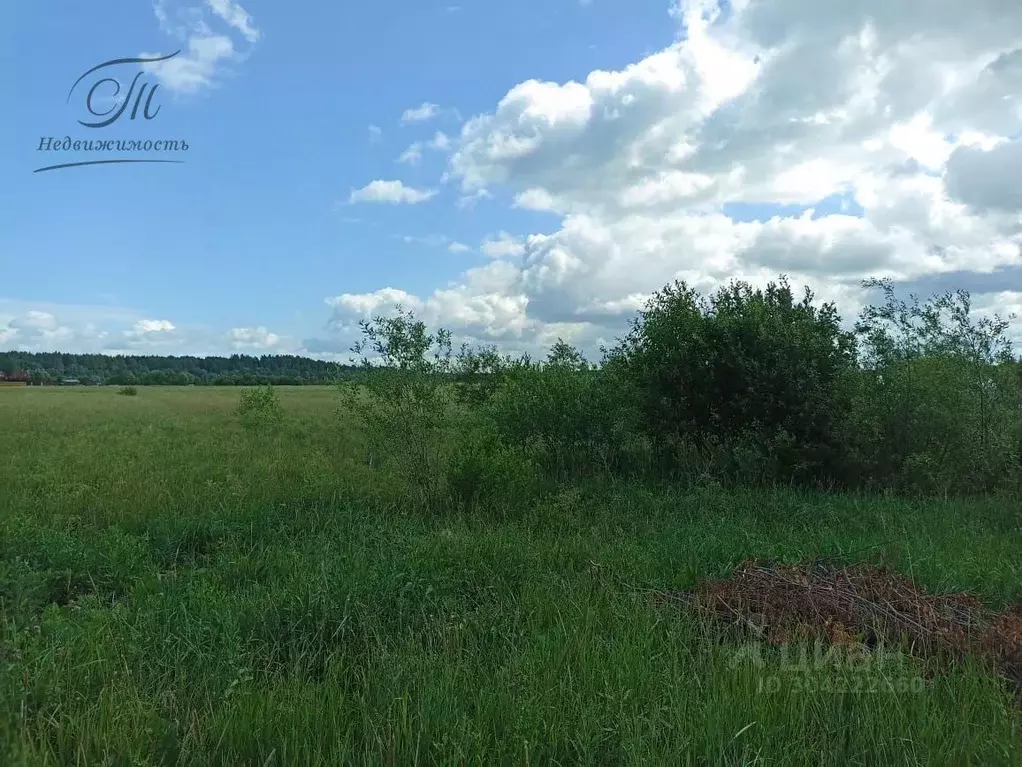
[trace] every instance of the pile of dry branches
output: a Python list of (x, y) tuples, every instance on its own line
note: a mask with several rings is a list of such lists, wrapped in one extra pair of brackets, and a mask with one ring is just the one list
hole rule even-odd
[(915, 655), (958, 660), (970, 653), (992, 661), (1003, 676), (1022, 688), (1022, 604), (996, 614), (986, 609), (978, 598), (969, 594), (930, 594), (906, 576), (881, 568), (863, 565), (839, 567), (823, 562), (796, 566), (749, 560), (737, 568), (730, 579), (708, 581), (690, 593), (656, 592), (660, 601), (685, 602), (730, 629), (751, 630), (771, 645), (822, 637), (831, 643), (859, 647), (868, 652), (880, 643), (898, 646)]

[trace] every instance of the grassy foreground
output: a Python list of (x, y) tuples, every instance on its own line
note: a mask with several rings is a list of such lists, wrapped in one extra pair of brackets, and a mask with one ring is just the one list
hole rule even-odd
[(741, 645), (726, 643), (681, 608), (657, 606), (644, 590), (689, 588), (708, 575), (722, 576), (746, 557), (880, 559), (939, 591), (973, 590), (995, 605), (1014, 599), (1022, 582), (1022, 515), (1015, 504), (914, 503), (783, 492), (654, 489), (618, 484), (575, 486), (504, 519), (412, 513), (363, 460), (357, 431), (338, 409), (340, 399), (331, 389), (281, 389), (286, 421), (270, 431), (246, 430), (234, 415), (237, 389), (146, 389), (128, 398), (108, 389), (11, 389), (0, 392), (0, 431), (6, 439), (0, 478), (0, 764), (170, 764), (507, 763), (1009, 764), (1022, 762), (1022, 719), (1007, 690), (982, 667), (952, 669), (928, 679), (924, 663), (896, 653), (867, 668), (827, 668), (765, 652), (757, 665)]

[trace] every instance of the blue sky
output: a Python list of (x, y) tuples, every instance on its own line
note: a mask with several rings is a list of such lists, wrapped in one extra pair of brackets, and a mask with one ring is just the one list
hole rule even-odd
[[(497, 230), (528, 230), (548, 217), (524, 213), (516, 216), (485, 201), (470, 210), (457, 208), (458, 190), (444, 189), (433, 201), (417, 206), (345, 207), (350, 191), (379, 178), (400, 178), (411, 186), (434, 187), (445, 158), (428, 151), (417, 168), (396, 162), (413, 141), (433, 139), (437, 131), (455, 134), (464, 118), (492, 107), (514, 83), (534, 77), (561, 81), (582, 77), (594, 68), (622, 66), (671, 41), (674, 31), (661, 1), (623, 0), (584, 6), (576, 0), (506, 3), (403, 0), (375, 3), (306, 2), (300, 8), (268, 0), (248, 0), (244, 5), (261, 37), (252, 45), (223, 22), (217, 25), (248, 57), (218, 66), (209, 86), (192, 93), (162, 92), (163, 109), (155, 119), (109, 135), (187, 140), (187, 164), (95, 167), (31, 174), (44, 163), (36, 150), (41, 136), (88, 138), (95, 132), (77, 125), (80, 109), (64, 100), (77, 76), (100, 62), (147, 52), (170, 53), (182, 43), (162, 28), (150, 3), (71, 3), (47, 0), (4, 4), (0, 26), (5, 32), (0, 90), (13, 109), (0, 124), (0, 165), (9, 181), (0, 190), (0, 297), (32, 303), (127, 307), (146, 314), (209, 327), (268, 326), (281, 333), (314, 335), (329, 317), (325, 295), (372, 290), (399, 279), (403, 288), (421, 292), (452, 279), (479, 260), (479, 254), (450, 252), (446, 246), (399, 239), (444, 237), (474, 246)], [(402, 113), (427, 102), (441, 107), (435, 119), (402, 123)], [(137, 69), (124, 68), (125, 88)], [(369, 126), (382, 130), (374, 140)]]
[[(784, 84), (833, 64), (835, 45), (812, 46), (812, 30), (778, 23), (800, 3), (759, 1), (738, 15), (708, 0), (672, 5), (665, 0), (525, 0), (515, 3), (415, 0), (363, 3), (192, 0), (74, 3), (38, 0), (8, 3), (0, 10), (0, 94), (8, 107), (0, 128), (0, 340), (18, 347), (91, 351), (343, 353), (358, 315), (393, 304), (393, 288), (429, 318), (461, 329), (463, 337), (529, 347), (563, 335), (588, 346), (607, 340), (648, 293), (678, 275), (710, 288), (728, 275), (759, 279), (785, 265), (781, 254), (813, 247), (790, 262), (817, 279), (834, 263), (834, 296), (853, 302), (859, 263), (910, 284), (954, 274), (1011, 274), (1018, 266), (1018, 232), (973, 184), (970, 162), (983, 162), (996, 136), (1016, 137), (1001, 121), (939, 129), (940, 98), (907, 109), (901, 121), (879, 117), (866, 136), (884, 147), (851, 157), (847, 135), (822, 143), (821, 129), (753, 146), (784, 126), (762, 118), (797, 114), (821, 126), (829, 95), (810, 83), (795, 91)], [(142, 82), (160, 83), (158, 116), (94, 130), (79, 125), (88, 84), (67, 95), (81, 73), (111, 58), (170, 53), (182, 47), (174, 67), (147, 69)], [(42, 165), (83, 159), (86, 153), (36, 151), (41, 137), (100, 138), (187, 140), (186, 163), (98, 166), (32, 173)], [(919, 202), (932, 192), (970, 221), (941, 230), (918, 217)], [(802, 52), (802, 67), (764, 66), (779, 29)], [(818, 21), (817, 31), (855, 39), (867, 18), (839, 14)], [(630, 164), (624, 160), (660, 141), (668, 131), (691, 146), (694, 160), (674, 161), (666, 145)], [(994, 38), (975, 48), (976, 62), (1009, 49)], [(879, 169), (915, 161), (911, 184)], [(550, 84), (546, 89), (525, 89), (500, 108), (508, 92), (531, 79)], [(982, 248), (1000, 255), (975, 268), (967, 253)], [(141, 67), (128, 64), (114, 75), (126, 87)], [(888, 192), (903, 205), (870, 202), (884, 183)], [(493, 147), (529, 145), (508, 160)], [(961, 184), (945, 183), (946, 169), (961, 166)], [(520, 195), (538, 190), (546, 202), (523, 203)], [(597, 69), (612, 74), (622, 85), (591, 78)], [(950, 253), (943, 264), (931, 261), (936, 245)], [(909, 104), (908, 93), (889, 93), (891, 104)], [(736, 249), (726, 258), (716, 255), (726, 241)], [(579, 119), (576, 97), (592, 106)], [(1013, 294), (990, 306), (1013, 307)], [(685, 29), (702, 28), (690, 45)], [(830, 89), (853, 102), (836, 81)]]

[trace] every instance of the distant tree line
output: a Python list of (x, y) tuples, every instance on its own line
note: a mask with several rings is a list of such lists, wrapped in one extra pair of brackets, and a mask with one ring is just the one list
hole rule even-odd
[(66, 379), (75, 379), (86, 385), (213, 385), (217, 386), (286, 385), (321, 385), (334, 383), (358, 374), (358, 369), (353, 366), (290, 355), (273, 355), (253, 356), (236, 354), (229, 357), (159, 356), (117, 356), (97, 354), (33, 353), (13, 351), (0, 354), (0, 371), (12, 375), (25, 371), (31, 383), (58, 383)]

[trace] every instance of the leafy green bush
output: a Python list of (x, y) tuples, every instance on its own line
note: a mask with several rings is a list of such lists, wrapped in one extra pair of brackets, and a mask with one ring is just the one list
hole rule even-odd
[(394, 317), (379, 317), (362, 323), (363, 338), (354, 348), (367, 372), (360, 383), (342, 386), (348, 411), (356, 413), (362, 423), (371, 461), (416, 494), (418, 502), (428, 509), (520, 506), (542, 492), (546, 476), (575, 452), (572, 460), (592, 458), (601, 446), (600, 423), (620, 416), (612, 401), (602, 408), (593, 395), (600, 391), (587, 364), (582, 363), (589, 375), (577, 369), (580, 357), (560, 357), (568, 347), (558, 350), (547, 367), (534, 366), (527, 357), (513, 358), (490, 348), (474, 350), (463, 347), (457, 355), (452, 353), (450, 333), (442, 329), (433, 334), (411, 313), (398, 307)]
[(357, 382), (341, 383), (347, 411), (355, 414), (362, 423), (371, 463), (384, 469), (416, 493), (418, 502), (429, 510), (440, 510), (447, 500), (446, 483), (448, 464), (458, 436), (456, 393), (452, 378), (453, 364), (450, 333), (442, 329), (433, 335), (415, 315), (399, 306), (394, 317), (379, 317), (361, 322), (363, 338), (353, 348), (366, 374)]
[(279, 394), (273, 386), (268, 385), (263, 387), (247, 390), (242, 392), (236, 411), (237, 415), (245, 426), (251, 428), (259, 428), (278, 424), (282, 421), (284, 416), (283, 407), (280, 401)]
[(865, 363), (856, 383), (854, 405), (845, 434), (858, 484), (907, 492), (947, 495), (977, 493), (1016, 489), (1022, 462), (1022, 393), (1006, 333), (1009, 322), (1000, 317), (973, 319), (969, 294), (963, 291), (935, 296), (922, 303), (915, 296), (908, 302), (898, 299), (890, 281), (868, 281), (864, 286), (882, 290), (883, 303), (865, 308), (856, 326)]
[(138, 392), (137, 387), (133, 386), (124, 386), (119, 389), (117, 393), (123, 396), (137, 396)]
[(612, 371), (592, 369), (580, 352), (558, 341), (544, 365), (522, 365), (505, 373), (500, 384), (483, 408), (483, 413), (501, 442), (530, 452), (548, 474), (555, 477), (597, 473), (611, 474), (622, 473), (635, 468), (629, 451), (637, 436), (638, 414), (634, 406), (634, 398), (626, 382)]
[[(836, 473), (843, 459), (839, 428), (848, 410), (847, 379), (855, 367), (855, 337), (843, 330), (834, 304), (815, 307), (811, 290), (798, 302), (785, 278), (759, 291), (736, 281), (707, 300), (683, 283), (675, 283), (654, 295), (625, 338), (607, 355), (606, 368), (622, 377), (638, 395), (642, 427), (668, 462), (680, 450), (688, 454), (690, 470), (693, 455), (701, 456), (710, 469), (780, 481), (823, 482)], [(742, 469), (733, 464), (734, 451), (740, 449)]]
[(517, 357), (501, 353), (493, 346), (474, 349), (463, 346), (454, 362), (453, 377), (459, 402), (471, 408), (479, 407), (489, 401), (498, 390), (509, 373), (533, 367), (528, 354)]

